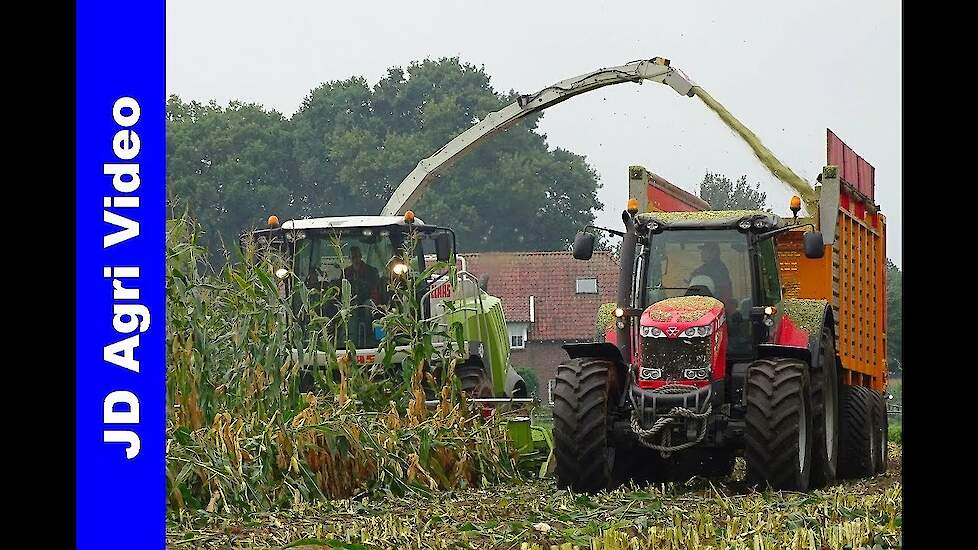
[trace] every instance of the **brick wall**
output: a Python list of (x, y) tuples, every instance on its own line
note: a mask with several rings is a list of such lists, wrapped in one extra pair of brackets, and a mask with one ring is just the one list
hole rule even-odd
[(528, 341), (525, 349), (511, 349), (511, 362), (515, 368), (531, 368), (536, 373), (539, 385), (538, 392), (541, 399), (546, 400), (548, 380), (554, 379), (557, 366), (560, 362), (568, 358), (566, 351), (561, 346), (567, 341)]

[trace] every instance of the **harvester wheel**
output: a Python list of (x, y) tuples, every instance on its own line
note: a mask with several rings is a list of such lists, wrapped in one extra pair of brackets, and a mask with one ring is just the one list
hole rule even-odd
[(553, 426), (556, 478), (558, 488), (568, 488), (580, 492), (595, 492), (609, 488), (613, 481), (615, 459), (614, 447), (609, 445), (608, 432), (609, 402), (612, 398), (614, 364), (609, 360), (597, 358), (581, 358), (562, 363), (557, 368), (554, 392)]
[(823, 487), (833, 482), (837, 477), (839, 444), (839, 422), (838, 375), (833, 336), (829, 329), (824, 328), (821, 335), (820, 354), (818, 367), (812, 371), (813, 403), (815, 411), (813, 457), (811, 484), (813, 488)]
[(466, 363), (457, 368), (457, 375), (460, 381), (462, 391), (466, 393), (469, 398), (489, 398), (493, 397), (493, 390), (491, 380), (488, 373), (484, 367), (480, 365), (471, 363)]
[(745, 438), (745, 457), (747, 465), (747, 481), (753, 484), (767, 483), (776, 490), (806, 491), (810, 484), (813, 442), (814, 436), (809, 367), (805, 362), (793, 358), (757, 359), (748, 367), (746, 391), (747, 403)]
[(887, 472), (888, 454), (888, 416), (886, 410), (886, 401), (882, 392), (873, 392), (875, 400), (874, 406), (875, 418), (875, 432), (877, 440), (876, 447), (877, 453), (876, 457), (875, 470), (875, 474), (881, 474)]
[(873, 391), (863, 386), (844, 385), (840, 394), (840, 433), (839, 478), (858, 478), (874, 475), (876, 468), (875, 464), (877, 459), (874, 410), (874, 400)]

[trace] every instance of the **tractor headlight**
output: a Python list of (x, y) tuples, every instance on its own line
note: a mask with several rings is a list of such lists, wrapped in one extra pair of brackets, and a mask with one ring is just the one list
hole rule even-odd
[(751, 221), (748, 219), (744, 219), (746, 220), (742, 220), (738, 223), (738, 227), (742, 230), (749, 230), (751, 226)]
[(658, 338), (666, 337), (665, 333), (658, 328), (653, 326), (643, 326), (640, 330), (641, 336), (645, 337)]
[(640, 379), (645, 380), (651, 380), (660, 379), (662, 375), (662, 370), (654, 368), (642, 367), (640, 370)]
[(691, 380), (706, 380), (711, 369), (703, 367), (705, 368), (691, 368), (684, 369), (683, 378)]
[(685, 330), (682, 334), (683, 337), (703, 337), (711, 335), (713, 333), (713, 329), (712, 325), (707, 325), (703, 326), (691, 327)]

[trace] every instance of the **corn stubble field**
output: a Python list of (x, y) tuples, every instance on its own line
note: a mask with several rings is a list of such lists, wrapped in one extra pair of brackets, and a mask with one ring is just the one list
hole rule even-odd
[[(541, 464), (523, 459), (507, 441), (503, 414), (485, 419), (460, 397), (456, 384), (441, 386), (439, 407), (425, 409), (423, 387), (428, 357), (436, 357), (451, 366), (458, 343), (437, 350), (430, 338), (442, 329), (416, 320), (417, 297), (410, 283), (396, 290), (392, 311), (384, 311), (385, 347), (397, 338), (410, 340), (414, 353), (404, 365), (386, 364), (371, 373), (349, 361), (332, 360), (316, 378), (323, 392), (300, 394), (298, 368), (288, 360), (290, 348), (335, 351), (337, 331), (352, 307), (348, 289), (321, 296), (298, 288), (299, 313), (280, 297), (270, 260), (257, 260), (246, 250), (245, 260), (216, 272), (210, 269), (197, 242), (199, 227), (186, 217), (169, 221), (167, 246), (168, 386), (167, 442), (168, 548), (261, 548), (541, 548), (822, 548), (899, 547), (901, 542), (902, 495), (898, 445), (891, 445), (889, 473), (804, 494), (752, 490), (742, 484), (743, 462), (727, 481), (697, 479), (655, 486), (629, 486), (597, 495), (580, 495), (557, 489), (552, 479), (538, 476)], [(332, 318), (312, 316), (309, 304), (332, 299), (340, 306)], [(300, 328), (295, 315), (306, 315)]]

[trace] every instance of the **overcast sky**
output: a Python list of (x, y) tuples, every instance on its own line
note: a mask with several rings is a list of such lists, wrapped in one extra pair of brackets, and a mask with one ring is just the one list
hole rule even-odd
[[(309, 91), (322, 82), (362, 75), (373, 85), (393, 66), (405, 66), (413, 60), (451, 56), (485, 67), (496, 90), (531, 93), (559, 80), (604, 67), (657, 56), (667, 57), (754, 131), (773, 153), (811, 183), (825, 164), (825, 129), (830, 128), (876, 168), (876, 198), (888, 220), (887, 254), (902, 267), (902, 174), (901, 11), (900, 2), (821, 0), (809, 3), (776, 1), (622, 2), (577, 1), (518, 3), (476, 1), (346, 2), (310, 1), (279, 2), (170, 0), (167, 4), (167, 91), (188, 99), (253, 101), (291, 116)], [(627, 195), (627, 166), (638, 163), (693, 193), (707, 170), (760, 182), (776, 212), (785, 213), (791, 192), (763, 168), (746, 145), (697, 99), (680, 96), (664, 85), (626, 83), (585, 94), (547, 110), (540, 126), (550, 144), (584, 155), (601, 177), (600, 200), (606, 205), (597, 222), (617, 228)]]

